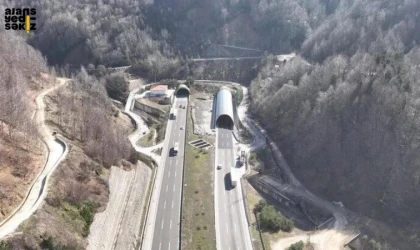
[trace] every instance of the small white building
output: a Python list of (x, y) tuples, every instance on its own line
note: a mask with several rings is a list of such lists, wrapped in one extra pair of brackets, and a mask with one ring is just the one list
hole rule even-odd
[(167, 95), (168, 87), (167, 85), (155, 85), (150, 88), (150, 96), (165, 96)]

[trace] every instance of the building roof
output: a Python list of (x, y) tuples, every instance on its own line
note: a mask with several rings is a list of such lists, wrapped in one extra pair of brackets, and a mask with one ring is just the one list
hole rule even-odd
[(150, 90), (153, 91), (166, 91), (168, 90), (168, 86), (166, 85), (156, 85), (152, 86)]

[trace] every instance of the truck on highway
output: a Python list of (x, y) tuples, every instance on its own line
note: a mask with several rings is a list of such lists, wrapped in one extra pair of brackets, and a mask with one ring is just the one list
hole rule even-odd
[(232, 188), (236, 187), (237, 183), (237, 176), (233, 173), (231, 171), (230, 176), (231, 180), (231, 184)]
[(178, 154), (178, 142), (176, 142), (175, 141), (174, 146), (172, 149), (172, 154), (170, 155), (175, 156)]
[(231, 182), (233, 188), (236, 187), (237, 182), (236, 179), (232, 179)]

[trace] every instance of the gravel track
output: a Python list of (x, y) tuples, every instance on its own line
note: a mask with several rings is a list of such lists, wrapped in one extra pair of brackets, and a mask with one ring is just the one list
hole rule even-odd
[(134, 170), (128, 171), (115, 167), (111, 167), (111, 175), (109, 180), (110, 192), (110, 197), (105, 211), (101, 213), (97, 213), (92, 224), (88, 240), (88, 249), (96, 250), (97, 249), (105, 250), (118, 249), (134, 249), (139, 236), (143, 210), (152, 171), (144, 164), (139, 162)]

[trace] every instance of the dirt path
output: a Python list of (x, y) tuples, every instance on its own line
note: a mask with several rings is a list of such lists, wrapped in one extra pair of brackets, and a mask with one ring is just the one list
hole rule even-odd
[(48, 181), (52, 173), (63, 159), (64, 159), (67, 153), (67, 147), (65, 142), (54, 138), (49, 128), (45, 123), (45, 108), (44, 97), (54, 90), (63, 86), (67, 81), (67, 79), (59, 78), (59, 83), (53, 87), (42, 92), (37, 96), (36, 101), (37, 109), (34, 118), (42, 138), (48, 149), (48, 158), (43, 168), (30, 187), (27, 193), (26, 197), (10, 216), (0, 223), (0, 239), (14, 232), (22, 222), (29, 218), (38, 208), (46, 196), (47, 193)]
[(319, 231), (314, 234), (311, 234), (309, 239), (308, 234), (302, 234), (289, 237), (281, 239), (276, 242), (271, 242), (271, 248), (274, 250), (286, 250), (292, 244), (302, 241), (305, 243), (310, 239), (311, 244), (313, 245), (315, 250), (340, 250), (344, 249), (343, 242), (345, 242), (352, 237), (352, 235), (337, 231), (332, 229), (333, 230), (325, 230)]
[(125, 250), (134, 249), (140, 236), (142, 217), (145, 207), (147, 192), (152, 173), (152, 170), (143, 163), (139, 162), (134, 170), (126, 171), (116, 167), (112, 167), (109, 181), (110, 191), (110, 197), (105, 211), (101, 213), (96, 214), (90, 232), (88, 239), (88, 248), (93, 250), (100, 249), (105, 250), (118, 249)]

